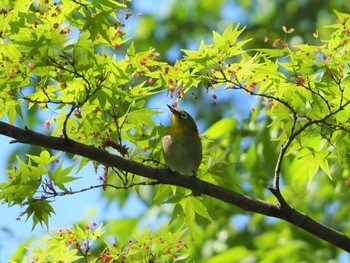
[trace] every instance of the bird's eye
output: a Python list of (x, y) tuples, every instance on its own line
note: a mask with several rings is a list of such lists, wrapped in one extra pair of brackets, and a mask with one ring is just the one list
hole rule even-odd
[(187, 119), (188, 115), (186, 113), (182, 112), (181, 111), (180, 116), (181, 118), (186, 119)]

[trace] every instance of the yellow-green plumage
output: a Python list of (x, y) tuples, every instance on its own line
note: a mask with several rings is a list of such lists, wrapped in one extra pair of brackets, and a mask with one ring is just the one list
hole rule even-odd
[(172, 113), (172, 125), (169, 127), (167, 132), (162, 139), (163, 155), (167, 166), (171, 169), (186, 175), (192, 176), (195, 175), (202, 160), (202, 145), (195, 122), (187, 112), (180, 110), (176, 110), (172, 107), (168, 105), (168, 106)]

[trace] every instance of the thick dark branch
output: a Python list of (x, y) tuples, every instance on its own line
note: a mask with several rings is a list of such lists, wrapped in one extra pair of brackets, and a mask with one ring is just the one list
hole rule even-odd
[(97, 161), (112, 167), (141, 176), (149, 178), (164, 184), (171, 184), (200, 192), (206, 195), (239, 207), (244, 210), (253, 212), (285, 220), (326, 241), (346, 251), (350, 252), (350, 238), (345, 235), (317, 222), (306, 215), (292, 208), (286, 204), (276, 204), (255, 199), (207, 182), (164, 169), (156, 168), (144, 165), (109, 153), (103, 150), (67, 139), (52, 137), (40, 134), (27, 129), (22, 129), (8, 124), (4, 122), (0, 122), (0, 134), (13, 138), (17, 142), (34, 145), (78, 155)]

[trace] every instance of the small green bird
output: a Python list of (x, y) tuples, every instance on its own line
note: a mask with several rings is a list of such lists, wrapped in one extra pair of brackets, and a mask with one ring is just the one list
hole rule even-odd
[(162, 141), (163, 155), (167, 166), (171, 169), (185, 175), (191, 176), (195, 176), (202, 159), (202, 146), (197, 127), (192, 117), (186, 112), (182, 110), (177, 110), (172, 107), (167, 105), (172, 113), (172, 125), (168, 128), (167, 133), (163, 136)]

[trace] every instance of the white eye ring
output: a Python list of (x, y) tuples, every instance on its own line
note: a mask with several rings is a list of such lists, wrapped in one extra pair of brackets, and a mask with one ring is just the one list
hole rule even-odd
[(187, 114), (182, 112), (181, 114), (180, 112), (180, 117), (184, 119), (187, 119), (188, 117), (188, 115)]

